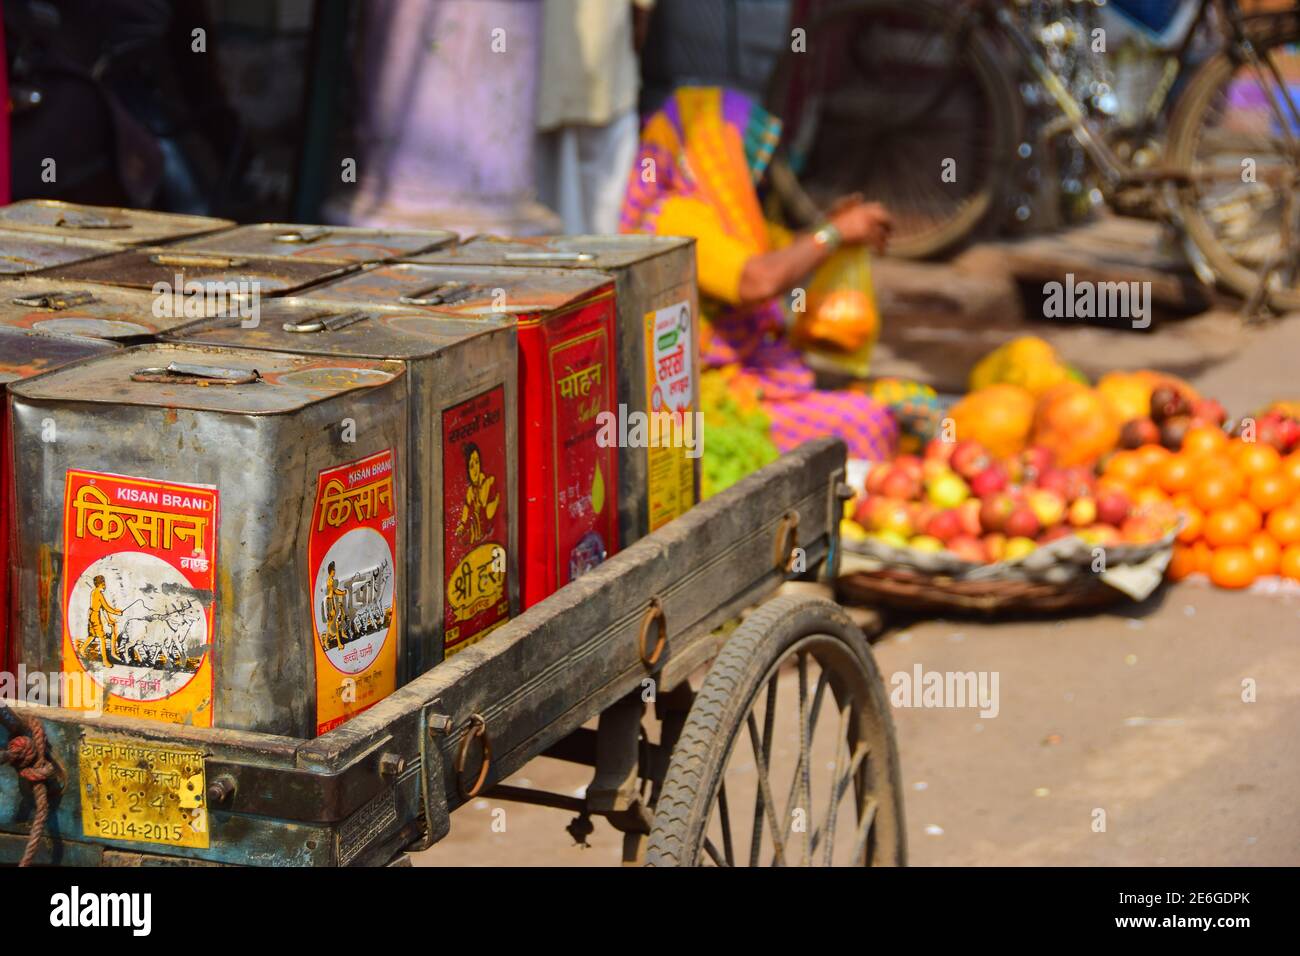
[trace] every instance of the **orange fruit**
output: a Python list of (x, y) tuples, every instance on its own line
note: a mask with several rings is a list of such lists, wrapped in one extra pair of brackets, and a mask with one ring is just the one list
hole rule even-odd
[(1196, 570), (1200, 573), (1208, 574), (1212, 564), (1214, 554), (1214, 550), (1203, 540), (1199, 540), (1192, 545), (1192, 549), (1196, 564)]
[(1234, 507), (1243, 517), (1246, 522), (1250, 533), (1258, 532), (1263, 526), (1263, 512), (1246, 498), (1238, 499)]
[(1207, 474), (1197, 479), (1193, 487), (1193, 497), (1198, 507), (1207, 512), (1228, 508), (1237, 501), (1240, 489), (1230, 477), (1222, 474)]
[(1294, 487), (1300, 488), (1300, 451), (1295, 451), (1283, 458), (1280, 464), (1280, 471), (1289, 478)]
[(1249, 476), (1271, 474), (1279, 468), (1281, 461), (1281, 457), (1278, 451), (1270, 445), (1258, 442), (1241, 443), (1241, 447), (1235, 451), (1234, 462), (1237, 468)]
[(1195, 465), (1190, 457), (1180, 454), (1172, 454), (1159, 463), (1154, 470), (1155, 477), (1160, 487), (1171, 494), (1188, 491), (1192, 486), (1196, 477)]
[(1237, 506), (1212, 511), (1206, 516), (1204, 526), (1204, 536), (1207, 543), (1216, 549), (1228, 546), (1242, 545), (1246, 542), (1253, 531), (1246, 517)]
[(1266, 524), (1267, 531), (1279, 545), (1284, 547), (1300, 543), (1300, 510), (1293, 506), (1288, 506), (1274, 510), (1269, 514)]
[(1141, 462), (1146, 466), (1148, 479), (1155, 477), (1155, 470), (1169, 458), (1173, 457), (1173, 453), (1162, 445), (1148, 444), (1136, 449), (1136, 453)]
[(1289, 579), (1300, 581), (1300, 544), (1291, 544), (1282, 550), (1278, 564), (1278, 573)]
[(1228, 445), (1228, 437), (1221, 429), (1210, 426), (1198, 426), (1188, 429), (1181, 449), (1183, 453), (1196, 457), (1216, 455), (1224, 451)]
[(1167, 577), (1172, 581), (1179, 581), (1197, 571), (1197, 558), (1192, 547), (1185, 544), (1175, 544), (1172, 557), (1166, 572)]
[(1177, 540), (1185, 544), (1190, 544), (1196, 541), (1203, 533), (1205, 519), (1203, 513), (1195, 505), (1177, 508), (1184, 518), (1184, 526), (1177, 536)]
[(1103, 470), (1103, 475), (1107, 478), (1113, 479), (1133, 487), (1139, 487), (1147, 480), (1148, 467), (1137, 451), (1122, 451), (1114, 454), (1107, 460)]
[(1151, 486), (1142, 486), (1133, 494), (1132, 503), (1137, 507), (1168, 504), (1169, 500), (1165, 492), (1157, 487)]
[(1212, 582), (1220, 587), (1234, 589), (1248, 587), (1259, 575), (1249, 548), (1238, 546), (1231, 546), (1215, 549), (1209, 573)]
[(1271, 474), (1258, 474), (1251, 478), (1247, 492), (1249, 500), (1263, 512), (1268, 512), (1290, 503), (1295, 498), (1293, 482), (1283, 473), (1279, 471)]
[(1255, 563), (1258, 574), (1262, 576), (1276, 574), (1279, 566), (1281, 554), (1281, 549), (1271, 536), (1264, 532), (1258, 531), (1250, 536), (1248, 547)]

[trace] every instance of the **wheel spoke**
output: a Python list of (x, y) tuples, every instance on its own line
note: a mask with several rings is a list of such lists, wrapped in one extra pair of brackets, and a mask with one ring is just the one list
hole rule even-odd
[(719, 797), (719, 810), (722, 828), (722, 834), (726, 863), (730, 866), (735, 866), (734, 850), (728, 802), (727, 800), (725, 779), (720, 782)]
[[(775, 816), (775, 802), (771, 796), (766, 755), (761, 745), (757, 722), (751, 712), (747, 717), (747, 726), (758, 769), (759, 797), (758, 801), (771, 829), (774, 844), (776, 865), (785, 866), (784, 839)], [(759, 845), (757, 841), (751, 847), (751, 866), (757, 866)], [(761, 839), (763, 818), (761, 816), (754, 822), (757, 835)]]
[(876, 798), (868, 798), (863, 810), (857, 829), (853, 851), (853, 855), (849, 858), (856, 863), (861, 860), (861, 865), (866, 865), (867, 845), (875, 818), (877, 803)]
[[(776, 708), (778, 672), (773, 674), (768, 683), (764, 728), (760, 744), (752, 709), (747, 718), (756, 765), (759, 769), (761, 786), (756, 793), (750, 852), (750, 867), (756, 867), (760, 858), (764, 815), (771, 817), (775, 814), (775, 806), (771, 803), (770, 782), (767, 778), (767, 766), (770, 754)], [(772, 825), (774, 841), (780, 836), (774, 819)]]
[(865, 742), (860, 742), (855, 749), (846, 771), (842, 759), (847, 751), (847, 721), (844, 716), (851, 709), (846, 707), (841, 713), (841, 740), (843, 745), (837, 748), (836, 777), (830, 798), (830, 802), (824, 824), (813, 831), (812, 842), (814, 853), (824, 833), (826, 838), (825, 860), (829, 866), (834, 844), (834, 834), (838, 813), (838, 805), (868, 754), (870, 749)]
[[(810, 775), (812, 744), (815, 733), (817, 720), (829, 681), (828, 671), (819, 667), (818, 683), (815, 690), (811, 707), (801, 718), (804, 722), (802, 733), (803, 747), (800, 757), (803, 773), (808, 779), (804, 809), (806, 814), (811, 812), (811, 782)], [(792, 823), (792, 812), (801, 779), (800, 768), (796, 767), (795, 775), (791, 782), (785, 807), (785, 823), (783, 835), (788, 837)], [(805, 820), (805, 833), (809, 833), (807, 826), (810, 820)], [(804, 691), (801, 675), (801, 702)], [(811, 855), (811, 844), (807, 851)]]
[(706, 835), (703, 846), (706, 853), (715, 864), (720, 867), (730, 867), (732, 864), (721, 856), (712, 841)]

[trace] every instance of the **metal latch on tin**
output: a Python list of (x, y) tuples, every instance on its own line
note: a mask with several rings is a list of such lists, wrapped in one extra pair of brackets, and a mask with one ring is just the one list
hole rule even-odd
[(84, 291), (75, 292), (63, 291), (52, 291), (52, 292), (18, 296), (11, 300), (13, 304), (25, 307), (47, 309), (55, 311), (78, 307), (96, 302), (96, 296), (92, 293)]
[(157, 253), (149, 256), (149, 263), (156, 265), (176, 267), (217, 268), (231, 269), (241, 267), (246, 263), (245, 259), (226, 256), (195, 254), (167, 253)]
[(291, 244), (306, 244), (318, 241), (331, 235), (333, 230), (327, 227), (303, 227), (276, 234), (273, 238), (273, 242)]
[(163, 367), (150, 367), (139, 370), (131, 376), (132, 381), (148, 383), (169, 383), (202, 385), (217, 384), (246, 384), (260, 381), (262, 377), (256, 369), (238, 369), (216, 366), (175, 362)]
[(402, 296), (398, 299), (402, 304), (413, 305), (447, 305), (456, 303), (472, 297), (479, 292), (480, 287), (472, 284), (455, 281), (446, 281)]
[(129, 228), (127, 223), (111, 220), (105, 217), (90, 213), (65, 214), (60, 214), (53, 224), (57, 227), (92, 229), (120, 229)]
[(358, 310), (348, 312), (342, 313), (332, 313), (324, 312), (313, 315), (296, 322), (287, 322), (283, 324), (283, 330), (292, 333), (314, 333), (336, 331), (365, 320), (369, 317), (368, 313)]
[(506, 261), (570, 262), (583, 263), (595, 261), (596, 256), (590, 253), (577, 252), (538, 251), (540, 252), (512, 252), (505, 255)]

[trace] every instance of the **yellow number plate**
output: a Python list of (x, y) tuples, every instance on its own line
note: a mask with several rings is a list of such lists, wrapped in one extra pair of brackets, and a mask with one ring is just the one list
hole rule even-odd
[(110, 738), (85, 738), (81, 742), (79, 757), (83, 831), (86, 837), (207, 849), (209, 842), (203, 752), (180, 747)]

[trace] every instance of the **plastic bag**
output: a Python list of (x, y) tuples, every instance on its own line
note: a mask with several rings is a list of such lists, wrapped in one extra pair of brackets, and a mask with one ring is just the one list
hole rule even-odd
[(809, 285), (805, 310), (796, 314), (793, 332), (794, 342), (805, 351), (855, 377), (865, 377), (873, 348), (878, 338), (880, 323), (871, 270), (870, 254), (863, 245), (840, 248), (818, 269)]

